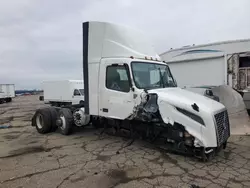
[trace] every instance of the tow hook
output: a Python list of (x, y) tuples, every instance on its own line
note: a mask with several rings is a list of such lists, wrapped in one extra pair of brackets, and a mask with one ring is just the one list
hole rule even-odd
[(201, 155), (204, 162), (206, 161), (210, 161), (214, 158), (215, 154), (215, 153), (214, 149), (210, 149), (207, 151), (206, 149), (208, 148), (203, 148), (202, 155)]
[(206, 150), (205, 148), (205, 154), (209, 154), (209, 153), (213, 152), (213, 149), (211, 149), (207, 151)]

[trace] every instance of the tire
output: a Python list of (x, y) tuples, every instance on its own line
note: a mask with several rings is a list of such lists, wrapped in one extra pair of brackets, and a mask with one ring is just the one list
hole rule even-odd
[(67, 135), (71, 134), (73, 126), (73, 116), (71, 110), (66, 108), (62, 108), (59, 112), (58, 115), (58, 119), (62, 120), (61, 121), (61, 124), (58, 128), (61, 134), (66, 135)]
[(43, 109), (38, 109), (34, 115), (32, 119), (32, 126), (35, 126), (37, 130), (40, 134), (45, 134), (49, 132), (50, 132), (52, 126), (51, 123), (52, 122), (51, 119), (51, 113), (49, 109), (47, 108), (41, 108)]
[(8, 98), (10, 99), (7, 101), (12, 102), (12, 98)]
[(5, 101), (7, 103), (11, 102), (12, 99), (10, 98), (6, 98)]
[(51, 116), (51, 130), (49, 131), (53, 132), (57, 130), (58, 126), (56, 124), (57, 117), (58, 115), (56, 109), (52, 107), (47, 108), (49, 109)]
[(35, 114), (34, 114), (31, 121), (31, 126), (35, 127), (36, 125), (36, 123)]

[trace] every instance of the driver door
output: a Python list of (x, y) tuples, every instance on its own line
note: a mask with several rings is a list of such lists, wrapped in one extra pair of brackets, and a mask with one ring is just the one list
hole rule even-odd
[(131, 89), (130, 72), (129, 74), (128, 66), (125, 66), (125, 64), (117, 61), (118, 60), (108, 60), (100, 64), (100, 81), (99, 79), (100, 97), (100, 115), (106, 117), (118, 119), (125, 119), (133, 113), (134, 104), (133, 93)]

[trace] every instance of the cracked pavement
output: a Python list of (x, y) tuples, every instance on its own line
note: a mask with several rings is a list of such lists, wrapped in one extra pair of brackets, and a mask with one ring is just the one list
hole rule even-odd
[(250, 187), (250, 137), (244, 136), (231, 136), (226, 150), (221, 152), (213, 161), (206, 163), (201, 162), (194, 158), (165, 152), (156, 148), (150, 144), (140, 140), (136, 140), (131, 146), (123, 147), (130, 141), (127, 139), (106, 135), (99, 137), (96, 130), (89, 128), (77, 128), (72, 135), (64, 136), (56, 132), (51, 133), (44, 135), (39, 134), (34, 127), (31, 127), (31, 119), (36, 109), (44, 105), (38, 100), (39, 96), (24, 96), (15, 98), (12, 103), (6, 104), (2, 104), (0, 110), (0, 125), (7, 125), (11, 123), (12, 127), (7, 129), (0, 129), (0, 188), (23, 188), (45, 187), (48, 188), (80, 187), (89, 188), (141, 188), (156, 188), (177, 187), (184, 188), (193, 186), (214, 188), (219, 187)]

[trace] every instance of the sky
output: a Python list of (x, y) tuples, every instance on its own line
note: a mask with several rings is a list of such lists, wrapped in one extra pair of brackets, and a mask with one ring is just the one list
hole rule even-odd
[(145, 0), (39, 0), (0, 0), (0, 83), (14, 83), (17, 89), (26, 89), (41, 88), (41, 81), (48, 80), (75, 79), (82, 79), (82, 22), (87, 21), (104, 21), (126, 25), (130, 26), (143, 31), (150, 38), (158, 54), (173, 48), (181, 47), (186, 45), (201, 44), (220, 41), (250, 38), (250, 0)]

